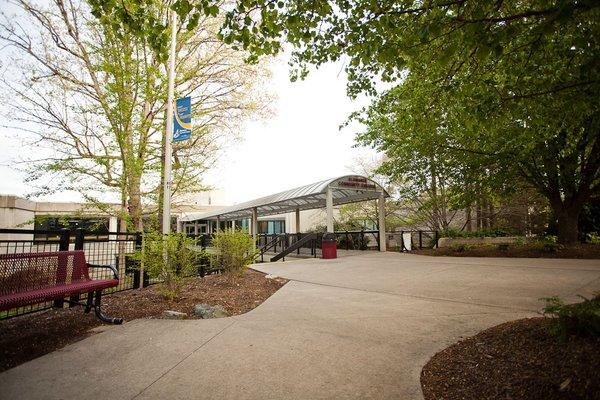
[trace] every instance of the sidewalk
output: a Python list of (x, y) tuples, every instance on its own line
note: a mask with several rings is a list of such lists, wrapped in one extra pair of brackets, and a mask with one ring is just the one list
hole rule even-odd
[(256, 269), (293, 279), (260, 307), (245, 315), (217, 320), (138, 320), (114, 327), (53, 353), (0, 374), (0, 398), (13, 399), (105, 398), (118, 399), (303, 399), (422, 398), (419, 380), (421, 368), (436, 352), (463, 337), (508, 320), (534, 315), (541, 305), (537, 298), (556, 294), (567, 298), (600, 290), (600, 266), (597, 261), (579, 260), (468, 259), (441, 258), (370, 252), (337, 260), (299, 260), (257, 265)]

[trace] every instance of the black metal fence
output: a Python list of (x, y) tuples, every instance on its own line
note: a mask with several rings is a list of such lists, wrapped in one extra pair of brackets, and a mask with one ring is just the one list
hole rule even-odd
[[(132, 255), (142, 247), (142, 234), (113, 232), (99, 234), (85, 231), (81, 229), (73, 231), (68, 230), (54, 231), (15, 229), (0, 229), (0, 254), (64, 251), (71, 250), (84, 250), (87, 262), (94, 264), (115, 266), (119, 273), (120, 281), (117, 287), (105, 290), (107, 294), (141, 287), (142, 278)], [(437, 247), (438, 231), (410, 231), (386, 232), (387, 249), (394, 251), (409, 251), (416, 248), (427, 248)], [(335, 232), (338, 248), (345, 250), (379, 250), (379, 232), (375, 230), (361, 230), (359, 231), (341, 231)], [(285, 233), (283, 234), (259, 234), (257, 240), (257, 246), (275, 254), (279, 253), (299, 243), (307, 233)], [(321, 255), (322, 233), (316, 233), (313, 240), (304, 242), (294, 248), (293, 253), (298, 256), (317, 257)], [(0, 319), (51, 308), (53, 302), (47, 302), (0, 312)], [(212, 234), (203, 234), (195, 237), (198, 246), (205, 248), (211, 246)], [(107, 277), (107, 270), (93, 268), (89, 271), (93, 280)], [(207, 265), (201, 264), (197, 273), (203, 276), (207, 271)], [(144, 286), (155, 283), (144, 274)], [(263, 258), (264, 252), (259, 255)]]
[[(68, 230), (50, 231), (15, 229), (0, 229), (0, 254), (31, 253), (76, 250), (84, 250), (87, 263), (102, 265), (113, 265), (118, 269), (120, 281), (118, 287), (107, 289), (103, 293), (107, 294), (140, 287), (140, 271), (135, 267), (135, 262), (132, 256), (142, 245), (142, 233), (128, 233), (112, 232), (101, 234), (91, 233), (80, 229), (73, 231)], [(42, 310), (52, 308), (52, 302), (47, 302), (0, 312), (0, 319)], [(110, 273), (103, 269), (95, 268), (90, 268), (89, 272), (92, 279), (100, 279), (108, 277)], [(151, 283), (145, 276), (145, 285)]]
[[(416, 230), (406, 230), (404, 231), (386, 232), (386, 246), (389, 251), (407, 252), (415, 249), (432, 248), (437, 247), (439, 236), (438, 231)], [(338, 231), (334, 233), (338, 249), (347, 250), (380, 250), (379, 230), (356, 230), (354, 231)], [(264, 253), (280, 253), (301, 240), (308, 233), (280, 233), (278, 234), (257, 234), (257, 247), (262, 250), (259, 256), (261, 261), (264, 261)], [(317, 234), (317, 240), (307, 242), (293, 252), (298, 256), (307, 256), (316, 257), (320, 256), (323, 232)], [(206, 248), (211, 246), (212, 234), (204, 234), (196, 235), (190, 234), (189, 236), (195, 239), (200, 247)]]
[[(407, 231), (390, 232), (386, 232), (386, 248), (391, 251), (399, 251), (404, 252), (416, 249), (431, 248), (437, 247), (439, 236), (437, 231), (415, 230), (405, 230)], [(379, 230), (356, 230), (354, 231), (338, 231), (334, 232), (336, 239), (338, 249), (347, 250), (380, 250)], [(275, 253), (288, 247), (301, 239), (306, 234), (298, 233), (284, 233), (282, 234), (262, 234), (258, 235), (257, 242), (258, 247), (264, 247), (267, 243), (274, 242), (274, 246), (268, 250)], [(321, 248), (321, 239), (324, 233), (317, 233), (318, 239), (316, 248), (319, 252)], [(310, 245), (306, 245), (306, 250), (310, 250)], [(302, 250), (297, 253), (302, 255)]]

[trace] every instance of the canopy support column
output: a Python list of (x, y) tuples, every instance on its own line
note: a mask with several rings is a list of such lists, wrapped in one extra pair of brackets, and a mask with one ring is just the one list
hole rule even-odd
[(385, 224), (385, 193), (382, 191), (379, 196), (378, 203), (378, 214), (379, 236), (379, 243), (380, 251), (385, 252), (386, 250), (386, 236), (385, 231), (386, 233)]
[(220, 223), (220, 218), (221, 217), (217, 216), (216, 221), (216, 232), (220, 231), (221, 228)]
[(327, 228), (327, 232), (334, 232), (333, 213), (333, 195), (331, 187), (328, 186), (326, 192), (326, 200)]
[(252, 210), (251, 226), (251, 230), (253, 238), (253, 242), (256, 247), (257, 242), (258, 228), (258, 214), (257, 207), (254, 207)]
[(300, 209), (298, 208), (296, 208), (295, 213), (295, 229), (296, 233), (300, 233), (301, 232), (300, 225)]

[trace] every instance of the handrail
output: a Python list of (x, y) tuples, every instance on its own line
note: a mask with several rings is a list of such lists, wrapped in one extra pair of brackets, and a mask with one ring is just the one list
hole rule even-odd
[(264, 261), (263, 257), (266, 252), (277, 244), (277, 241), (281, 240), (282, 237), (285, 237), (285, 234), (278, 234), (272, 239), (259, 249), (259, 254), (261, 258), (261, 262)]
[(296, 242), (289, 246), (281, 252), (270, 259), (271, 262), (275, 262), (301, 247), (306, 243), (312, 240), (316, 240), (319, 234), (313, 233), (309, 233)]

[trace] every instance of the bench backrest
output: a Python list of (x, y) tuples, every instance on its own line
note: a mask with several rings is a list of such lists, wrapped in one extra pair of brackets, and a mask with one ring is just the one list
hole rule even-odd
[(74, 251), (65, 251), (30, 253), (0, 254), (0, 295), (4, 295), (63, 285), (79, 281), (90, 280), (83, 250)]

